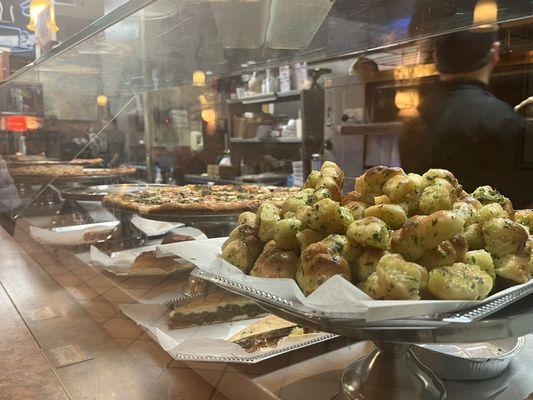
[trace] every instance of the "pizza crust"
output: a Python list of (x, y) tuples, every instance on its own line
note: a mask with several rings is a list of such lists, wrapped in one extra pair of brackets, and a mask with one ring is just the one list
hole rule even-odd
[(49, 166), (39, 165), (27, 166), (10, 169), (10, 173), (14, 176), (56, 177), (59, 176), (109, 176), (128, 175), (136, 173), (136, 168), (134, 167), (102, 168), (85, 168), (81, 165), (53, 165)]

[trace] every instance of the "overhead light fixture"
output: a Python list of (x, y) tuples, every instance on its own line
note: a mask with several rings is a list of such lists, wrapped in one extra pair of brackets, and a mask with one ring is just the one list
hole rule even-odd
[(27, 117), (26, 118), (26, 125), (27, 129), (31, 131), (39, 129), (40, 125), (38, 118), (33, 116), (29, 116)]
[(53, 32), (57, 33), (59, 30), (59, 28), (56, 23), (55, 16), (55, 5), (53, 1), (54, 0), (51, 1), (50, 10), (50, 28), (52, 31)]
[(50, 11), (50, 19), (49, 24), (50, 30), (54, 32), (58, 32), (59, 30), (55, 20), (55, 7), (53, 1), (49, 0), (31, 0), (30, 7), (30, 21), (27, 27), (30, 31), (35, 31), (36, 27), (36, 23), (40, 14), (48, 8)]
[(108, 100), (107, 96), (103, 95), (98, 95), (96, 99), (97, 105), (103, 107), (107, 105), (108, 101)]
[(270, 16), (270, 12), (271, 0), (208, 0), (222, 46), (225, 48), (236, 49), (255, 49), (260, 47), (264, 44)]
[(206, 78), (205, 79), (205, 74), (204, 72), (200, 70), (197, 70), (193, 72), (193, 83), (191, 83), (195, 86), (205, 86)]
[(207, 97), (203, 94), (198, 97), (198, 99), (199, 101), (202, 106), (206, 106), (208, 103)]
[(50, 6), (50, 0), (31, 0), (30, 7), (30, 21), (27, 27), (30, 31), (35, 31), (36, 27), (36, 22), (40, 13), (44, 11), (46, 7)]
[(210, 124), (214, 124), (216, 120), (216, 113), (214, 109), (206, 109), (201, 112), (201, 117), (206, 123)]
[(474, 30), (481, 30), (486, 31), (495, 30), (498, 16), (498, 6), (496, 0), (478, 0), (475, 5), (473, 18)]
[(282, 0), (272, 0), (269, 24), (266, 39), (266, 45), (273, 49), (299, 49), (307, 47), (311, 42), (330, 11), (334, 3), (332, 0), (306, 0), (305, 2)]
[(409, 88), (405, 89), (398, 89), (395, 96), (395, 106), (401, 110), (418, 107), (419, 103), (419, 91), (415, 88)]
[(418, 115), (418, 108), (420, 100), (419, 96), (419, 92), (417, 88), (399, 88), (396, 92), (395, 99), (395, 103), (396, 107), (400, 110), (398, 114), (401, 117), (405, 117), (414, 116)]

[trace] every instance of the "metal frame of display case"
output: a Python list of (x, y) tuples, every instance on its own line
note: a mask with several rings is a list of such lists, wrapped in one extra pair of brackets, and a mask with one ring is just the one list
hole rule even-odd
[(118, 22), (141, 10), (147, 6), (158, 0), (129, 0), (87, 26), (57, 46), (53, 48), (31, 63), (13, 73), (6, 79), (0, 82), (0, 88), (5, 85), (15, 80), (27, 72), (52, 59), (60, 55), (82, 43), (106, 29), (114, 25)]

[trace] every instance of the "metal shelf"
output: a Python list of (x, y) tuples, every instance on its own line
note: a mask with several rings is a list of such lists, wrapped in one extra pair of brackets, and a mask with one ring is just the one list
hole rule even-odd
[(255, 96), (251, 96), (238, 99), (233, 99), (227, 100), (227, 104), (260, 104), (276, 102), (281, 101), (288, 101), (292, 99), (292, 98), (296, 99), (301, 96), (301, 90), (292, 90), (285, 92), (279, 92), (267, 94), (263, 94)]
[(276, 95), (279, 98), (298, 97), (300, 97), (301, 93), (301, 90), (295, 89), (296, 90), (292, 90), (284, 92), (277, 92)]
[(303, 141), (299, 138), (268, 138), (264, 139), (252, 138), (230, 138), (230, 143), (253, 143), (276, 144), (299, 144)]

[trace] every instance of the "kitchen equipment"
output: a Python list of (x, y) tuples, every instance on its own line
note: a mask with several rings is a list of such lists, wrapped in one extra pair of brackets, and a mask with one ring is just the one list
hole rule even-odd
[(359, 75), (352, 76), (340, 76), (328, 77), (324, 78), (325, 100), (324, 143), (324, 160), (334, 161), (344, 170), (347, 176), (352, 177), (359, 176), (368, 168), (377, 165), (399, 166), (399, 135), (401, 128), (401, 123), (397, 122), (381, 123), (371, 123), (367, 120), (366, 83)]

